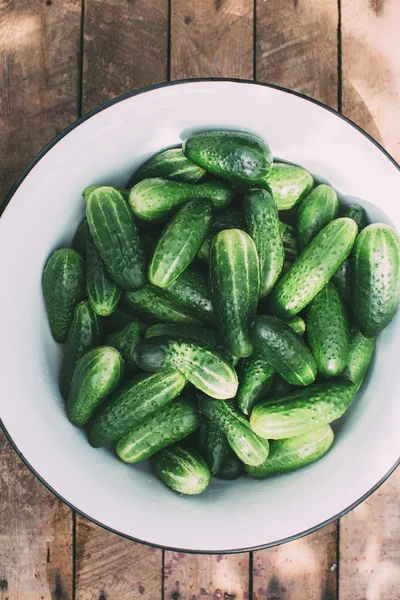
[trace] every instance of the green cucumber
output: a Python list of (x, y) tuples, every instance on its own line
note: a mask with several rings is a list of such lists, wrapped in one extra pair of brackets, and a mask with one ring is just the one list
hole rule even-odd
[(226, 346), (233, 355), (239, 357), (245, 357), (251, 355), (253, 348), (250, 338), (249, 328), (256, 311), (260, 286), (259, 261), (255, 244), (249, 235), (238, 229), (220, 231), (213, 239), (210, 261), (210, 280), (211, 296), (218, 325)]
[(71, 246), (75, 250), (79, 253), (85, 261), (86, 255), (86, 248), (87, 236), (89, 235), (89, 231), (86, 217), (80, 224), (77, 229), (74, 235)]
[(158, 232), (154, 231), (142, 231), (140, 234), (140, 238), (142, 247), (147, 261), (150, 261), (153, 255), (158, 239)]
[(249, 133), (233, 131), (207, 131), (190, 137), (183, 143), (183, 152), (188, 159), (214, 175), (233, 182), (246, 183), (254, 183), (262, 181), (270, 171), (272, 163), (272, 156), (269, 146), (259, 137)]
[(91, 193), (96, 190), (103, 187), (112, 187), (112, 189), (118, 192), (123, 196), (125, 200), (128, 200), (130, 190), (126, 188), (123, 188), (112, 186), (96, 185), (93, 185), (86, 187), (83, 193), (84, 201), (85, 199), (86, 203)]
[(194, 401), (188, 398), (182, 397), (162, 407), (142, 420), (127, 433), (118, 443), (116, 449), (119, 458), (128, 463), (135, 463), (148, 458), (173, 443), (182, 440), (196, 430), (199, 424), (199, 417), (196, 406)]
[(289, 318), (283, 319), (286, 324), (290, 326), (292, 330), (300, 336), (304, 335), (304, 334), (306, 330), (306, 325), (305, 321), (299, 316), (297, 315)]
[(293, 471), (309, 465), (318, 460), (327, 453), (332, 445), (334, 438), (334, 434), (329, 424), (323, 426), (298, 436), (287, 439), (272, 440), (270, 443), (270, 452), (266, 461), (260, 465), (256, 466), (245, 466), (246, 472), (253, 478), (260, 479)]
[(175, 368), (183, 373), (187, 380), (204, 393), (216, 399), (224, 399), (233, 398), (237, 392), (238, 382), (236, 372), (222, 355), (208, 346), (187, 340), (162, 337), (158, 337), (145, 340), (136, 347), (136, 359), (140, 368), (146, 371), (157, 372), (169, 367)]
[(278, 397), (285, 396), (291, 393), (296, 388), (290, 384), (282, 377), (278, 374), (276, 374), (273, 381), (269, 391), (268, 398), (274, 398)]
[(244, 465), (242, 461), (237, 457), (233, 451), (229, 447), (229, 452), (222, 464), (216, 476), (220, 479), (229, 480), (234, 480), (239, 478), (243, 474), (244, 470)]
[(339, 204), (337, 195), (334, 189), (328, 185), (322, 184), (313, 189), (303, 200), (300, 205), (298, 212), (298, 221), (297, 225), (298, 233), (298, 241), (300, 252), (304, 249), (316, 235), (320, 230), (337, 217), (339, 210)]
[(210, 470), (211, 474), (215, 475), (219, 472), (230, 449), (226, 436), (220, 428), (218, 424), (202, 416), (199, 427), (197, 431), (197, 437), (199, 449), (207, 464)]
[(362, 334), (366, 337), (376, 337), (391, 321), (396, 311), (400, 297), (400, 247), (398, 238), (395, 231), (387, 225), (376, 223), (366, 227), (357, 238), (352, 258), (352, 306), (355, 320)]
[(278, 282), (271, 294), (270, 299), (271, 309), (277, 314), (295, 315), (308, 305), (321, 289), (326, 285), (338, 268), (351, 252), (357, 233), (357, 226), (352, 219), (344, 218), (339, 218), (332, 221), (321, 230), (303, 251), (293, 264), (291, 268)]
[(300, 336), (296, 334), (288, 324), (273, 316), (258, 315), (251, 330), (251, 335), (254, 345), (263, 358), (283, 377), (291, 384), (305, 386), (309, 385), (315, 380), (317, 369), (313, 356)]
[(212, 242), (215, 234), (209, 231), (206, 235), (200, 248), (197, 255), (199, 259), (207, 263), (209, 262), (210, 253), (211, 249)]
[(191, 314), (185, 309), (177, 305), (167, 298), (163, 291), (150, 285), (148, 285), (143, 288), (134, 292), (126, 293), (123, 298), (127, 308), (140, 318), (143, 318), (146, 322), (156, 323), (160, 322), (169, 323), (197, 325), (202, 324), (199, 320)]
[(207, 234), (197, 255), (199, 258), (205, 262), (209, 262), (212, 241), (216, 233), (225, 229), (240, 229), (245, 230), (244, 218), (242, 212), (237, 210), (230, 210), (228, 209), (214, 216), (210, 226), (210, 230)]
[(342, 372), (347, 363), (350, 345), (349, 328), (346, 311), (343, 300), (333, 284), (329, 282), (317, 295), (310, 304), (307, 315), (307, 333), (308, 341), (319, 371), (323, 376), (337, 376)]
[(78, 303), (75, 309), (71, 326), (67, 339), (59, 379), (60, 390), (63, 398), (67, 400), (71, 387), (73, 375), (76, 367), (81, 358), (90, 350), (101, 343), (102, 333), (102, 329), (100, 319), (92, 309), (87, 301)]
[(177, 305), (185, 309), (197, 318), (206, 323), (215, 324), (215, 319), (213, 307), (211, 300), (207, 282), (202, 276), (192, 269), (187, 268), (183, 273), (163, 290), (165, 296)]
[(367, 338), (356, 328), (351, 337), (350, 348), (346, 366), (341, 376), (351, 381), (355, 384), (357, 391), (361, 388), (367, 374), (373, 355), (376, 343), (376, 338)]
[(67, 406), (68, 417), (72, 423), (78, 426), (84, 426), (109, 394), (113, 391), (118, 384), (123, 374), (124, 368), (124, 362), (119, 352), (111, 347), (103, 346), (92, 349), (80, 359), (75, 369), (72, 380), (71, 389), (68, 397)]
[(329, 423), (341, 417), (350, 405), (356, 394), (355, 386), (351, 382), (339, 380), (331, 383), (314, 384), (306, 388), (297, 390), (288, 395), (263, 402), (255, 406), (251, 414), (250, 423), (252, 430), (259, 436), (266, 439), (280, 439), (289, 438), (304, 434)]
[(94, 311), (100, 316), (107, 316), (113, 313), (120, 299), (121, 294), (121, 290), (115, 282), (110, 276), (101, 257), (89, 235), (88, 234), (86, 245), (86, 282), (87, 296), (90, 304)]
[(95, 245), (106, 266), (109, 273), (116, 283), (124, 290), (133, 291), (142, 287), (146, 283), (145, 259), (140, 240), (133, 217), (122, 195), (114, 189), (109, 187), (101, 187), (91, 193), (87, 202), (86, 214), (90, 231)]
[(280, 222), (280, 230), (282, 238), (285, 257), (285, 261), (294, 261), (298, 256), (298, 246), (297, 242), (296, 231), (294, 227), (286, 223)]
[(159, 177), (185, 183), (198, 183), (205, 177), (206, 171), (186, 158), (181, 148), (170, 148), (154, 155), (143, 164), (139, 168), (134, 174), (130, 182), (133, 185), (144, 179)]
[(252, 356), (245, 358), (241, 364), (239, 379), (239, 386), (236, 398), (239, 409), (245, 414), (249, 415), (254, 406), (266, 396), (273, 380), (275, 371), (263, 357), (255, 352)]
[(200, 412), (212, 422), (218, 425), (225, 434), (229, 444), (236, 455), (244, 464), (256, 465), (260, 464), (266, 460), (268, 456), (268, 442), (259, 438), (251, 429), (248, 421), (240, 414), (236, 411), (230, 402), (218, 402), (204, 396), (199, 398), (199, 406)]
[(124, 361), (125, 369), (126, 373), (130, 373), (136, 370), (137, 367), (135, 357), (135, 349), (141, 338), (141, 325), (138, 320), (134, 320), (121, 330), (114, 332), (107, 336), (106, 340), (106, 344), (118, 350)]
[(149, 266), (149, 282), (163, 289), (173, 283), (190, 264), (198, 252), (210, 226), (212, 205), (208, 200), (199, 199), (189, 202), (180, 208), (165, 228), (158, 242)]
[(217, 344), (216, 332), (210, 329), (207, 329), (203, 327), (193, 325), (162, 323), (161, 323), (150, 326), (146, 331), (144, 335), (145, 339), (162, 336), (181, 338), (202, 344), (206, 344), (215, 347)]
[(130, 192), (129, 203), (134, 214), (144, 222), (155, 223), (167, 220), (175, 211), (178, 208), (189, 201), (204, 199), (211, 201), (215, 209), (221, 209), (227, 207), (232, 201), (232, 193), (229, 187), (225, 183), (216, 181), (207, 183), (197, 184), (181, 183), (159, 178), (150, 178), (142, 181), (134, 186)]
[(56, 342), (63, 343), (66, 341), (73, 318), (75, 308), (77, 304), (84, 296), (84, 263), (82, 258), (77, 251), (70, 249), (61, 249), (55, 251), (47, 261), (43, 272), (42, 281), (43, 293), (52, 336)]
[(332, 281), (340, 293), (344, 300), (349, 300), (351, 293), (351, 263), (350, 258), (346, 258), (343, 262), (338, 268), (332, 277), (331, 281)]
[(179, 493), (190, 495), (202, 494), (208, 486), (210, 481), (210, 471), (205, 461), (199, 454), (192, 450), (191, 451), (176, 444), (166, 448), (154, 456), (152, 460), (152, 466), (158, 478), (167, 486)]
[(362, 206), (354, 204), (355, 205), (351, 205), (344, 211), (343, 216), (353, 219), (356, 223), (358, 227), (359, 234), (367, 225), (367, 217), (365, 209)]
[(313, 188), (314, 182), (312, 175), (304, 169), (294, 165), (283, 163), (274, 163), (268, 176), (265, 181), (273, 197), (279, 211), (286, 211), (297, 205), (308, 192)]
[(115, 391), (108, 401), (95, 418), (88, 438), (92, 446), (99, 447), (116, 442), (124, 436), (134, 427), (141, 423), (144, 419), (169, 403), (180, 394), (186, 383), (184, 376), (178, 371), (174, 369), (167, 369), (160, 373), (152, 374), (140, 374)]
[(122, 308), (119, 304), (114, 312), (110, 315), (106, 317), (102, 318), (102, 322), (105, 334), (107, 335), (115, 332), (120, 331), (132, 322), (136, 322), (136, 318), (131, 314)]
[(269, 295), (282, 270), (284, 261), (284, 250), (278, 213), (275, 202), (270, 194), (266, 190), (260, 189), (253, 189), (244, 197), (244, 211), (247, 230), (254, 241), (258, 253), (260, 269), (260, 297), (263, 298)]

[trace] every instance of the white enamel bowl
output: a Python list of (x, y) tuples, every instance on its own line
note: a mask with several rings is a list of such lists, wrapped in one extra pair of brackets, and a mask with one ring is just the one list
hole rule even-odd
[(153, 153), (180, 142), (192, 132), (212, 128), (243, 129), (266, 137), (275, 156), (300, 164), (332, 184), (342, 195), (355, 197), (366, 206), (371, 221), (385, 221), (400, 231), (400, 167), (364, 132), (326, 107), (288, 91), (257, 84), (233, 81), (199, 81), (165, 85), (128, 95), (92, 112), (53, 141), (25, 172), (12, 191), (0, 223), (0, 256), (1, 306), (0, 344), (1, 416), (5, 430), (22, 457), (47, 486), (80, 513), (110, 529), (146, 543), (192, 551), (226, 552), (274, 544), (300, 535), (335, 518), (369, 495), (396, 466), (400, 453), (400, 382), (398, 362), (400, 351), (400, 312), (381, 336), (366, 387), (337, 426), (334, 447), (321, 461), (301, 471), (263, 481), (254, 481), (244, 478), (233, 482), (213, 481), (208, 491), (199, 497), (184, 497), (170, 491), (155, 478), (147, 464), (132, 466), (121, 463), (109, 449), (91, 449), (83, 433), (68, 422), (57, 384), (62, 349), (51, 339), (41, 291), (42, 269), (47, 257), (57, 247), (68, 246), (84, 211), (82, 189), (95, 182), (123, 186), (135, 168)]

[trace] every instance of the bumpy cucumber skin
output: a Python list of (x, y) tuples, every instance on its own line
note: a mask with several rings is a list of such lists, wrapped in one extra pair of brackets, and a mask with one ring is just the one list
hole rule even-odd
[(144, 222), (155, 223), (164, 221), (180, 207), (188, 201), (203, 199), (211, 201), (215, 209), (222, 209), (228, 206), (231, 202), (233, 197), (230, 189), (225, 183), (216, 181), (207, 183), (195, 184), (181, 183), (165, 179), (157, 178), (150, 178), (142, 181), (135, 185), (130, 192), (129, 203), (134, 214)]
[(307, 315), (307, 335), (309, 344), (320, 373), (326, 376), (337, 376), (342, 372), (347, 363), (350, 346), (350, 338), (348, 320), (343, 300), (333, 284), (329, 282), (315, 297), (309, 307)]
[(249, 235), (238, 229), (220, 231), (213, 239), (210, 261), (210, 287), (215, 316), (226, 346), (233, 355), (239, 357), (246, 357), (251, 355), (253, 351), (249, 330), (250, 325), (255, 316), (259, 294), (260, 286), (259, 261), (255, 244)]
[(286, 324), (290, 326), (295, 333), (296, 333), (300, 336), (304, 335), (304, 334), (306, 330), (306, 324), (305, 322), (300, 316), (296, 315), (296, 316), (285, 319), (284, 320)]
[(108, 187), (102, 187), (92, 192), (88, 198), (86, 214), (90, 231), (95, 245), (109, 273), (117, 284), (124, 290), (133, 291), (143, 287), (146, 282), (145, 258), (136, 226), (131, 212), (126, 202), (121, 194), (112, 188)]
[(87, 296), (90, 304), (94, 311), (100, 316), (108, 316), (114, 311), (120, 299), (121, 294), (121, 290), (108, 273), (104, 263), (93, 242), (88, 235), (86, 246), (86, 282)]
[(215, 324), (215, 318), (209, 290), (206, 280), (194, 270), (187, 268), (182, 274), (164, 289), (164, 293), (166, 297), (179, 306), (183, 308), (200, 320), (213, 325)]
[(123, 375), (124, 369), (123, 359), (118, 351), (111, 347), (104, 346), (92, 349), (79, 360), (73, 375), (71, 389), (67, 403), (67, 410), (70, 421), (77, 426), (84, 426), (89, 420), (108, 395), (115, 389)]
[(216, 476), (220, 479), (229, 480), (235, 480), (239, 478), (243, 474), (244, 470), (244, 465), (229, 447), (229, 453), (223, 462)]
[(260, 479), (293, 471), (309, 465), (315, 462), (324, 456), (331, 447), (334, 439), (334, 433), (328, 424), (307, 433), (287, 439), (275, 440), (271, 441), (269, 457), (263, 464), (256, 466), (245, 466), (246, 472), (253, 478)]
[(350, 348), (346, 367), (342, 373), (342, 377), (351, 381), (355, 384), (357, 391), (361, 388), (367, 374), (373, 355), (376, 343), (376, 338), (367, 338), (356, 328), (351, 337)]
[(102, 336), (102, 329), (100, 319), (92, 309), (87, 301), (83, 301), (78, 304), (75, 309), (73, 319), (66, 343), (64, 355), (59, 378), (59, 385), (62, 396), (66, 401), (70, 392), (74, 371), (80, 359), (90, 350), (96, 346), (100, 345)]
[(400, 297), (399, 291), (400, 273), (400, 247), (397, 235), (391, 227), (383, 224), (373, 224), (366, 227), (357, 238), (352, 258), (352, 295), (351, 299), (353, 312), (356, 322), (362, 334), (366, 337), (376, 337), (391, 321), (396, 311)]
[(350, 258), (347, 258), (339, 267), (332, 277), (331, 281), (332, 281), (338, 290), (344, 300), (349, 300), (351, 293), (351, 263)]
[(147, 285), (141, 289), (134, 292), (127, 293), (122, 297), (128, 308), (137, 316), (151, 323), (157, 323), (161, 322), (168, 323), (198, 325), (202, 322), (185, 309), (177, 305), (167, 298), (163, 291), (151, 285)]
[(211, 131), (201, 133), (188, 138), (183, 145), (183, 151), (187, 158), (214, 175), (233, 182), (246, 183), (255, 183), (263, 180), (268, 174), (272, 165), (272, 155), (269, 147), (261, 138), (249, 133), (230, 131)]
[(337, 217), (339, 210), (339, 204), (337, 195), (334, 189), (328, 185), (322, 184), (313, 189), (303, 200), (300, 205), (298, 212), (298, 222), (297, 226), (298, 232), (298, 243), (300, 251), (304, 249), (321, 229)]
[(269, 295), (282, 270), (284, 261), (284, 250), (278, 213), (275, 203), (271, 195), (266, 190), (260, 189), (253, 189), (244, 197), (244, 211), (247, 230), (254, 241), (258, 252), (260, 271), (260, 297), (264, 298)]
[(186, 449), (176, 444), (163, 450), (154, 456), (152, 460), (152, 466), (158, 478), (167, 486), (177, 492), (188, 495), (196, 495), (205, 491), (209, 484), (210, 480), (210, 471), (204, 459), (195, 451)]
[(285, 261), (294, 261), (298, 256), (298, 247), (296, 235), (296, 231), (294, 227), (286, 223), (280, 222), (280, 230), (282, 238), (285, 258)]
[(236, 399), (239, 408), (244, 414), (249, 415), (256, 404), (265, 398), (272, 383), (275, 371), (263, 357), (259, 353), (254, 353), (251, 357), (245, 358), (241, 364), (239, 379), (239, 386)]
[(139, 168), (134, 174), (130, 181), (131, 186), (144, 179), (153, 178), (162, 178), (169, 179), (183, 183), (199, 183), (206, 175), (206, 171), (186, 158), (181, 148), (170, 148), (154, 155), (143, 164)]
[(131, 323), (136, 321), (135, 317), (133, 316), (118, 305), (114, 312), (110, 315), (101, 319), (101, 320), (105, 334), (108, 335), (114, 333), (123, 329)]
[(344, 218), (339, 218), (332, 221), (321, 230), (303, 251), (293, 264), (291, 268), (277, 283), (270, 296), (270, 307), (275, 314), (290, 315), (295, 315), (308, 305), (321, 289), (326, 285), (338, 268), (351, 252), (357, 233), (357, 225), (352, 219)]
[(199, 424), (199, 415), (194, 401), (188, 398), (181, 397), (174, 402), (168, 404), (147, 417), (141, 421), (124, 437), (118, 443), (116, 449), (119, 458), (128, 463), (135, 463), (148, 458), (173, 443), (180, 441), (196, 430)]
[(273, 316), (259, 315), (256, 319), (254, 324), (251, 330), (251, 334), (254, 345), (263, 358), (283, 377), (292, 385), (308, 386), (315, 380), (317, 369), (313, 356), (300, 336), (296, 334), (288, 324)]
[(114, 392), (107, 403), (96, 416), (91, 429), (89, 439), (92, 446), (99, 447), (117, 442), (144, 419), (169, 403), (180, 394), (186, 383), (184, 376), (178, 371), (174, 369), (166, 369), (165, 371), (155, 374), (140, 374)]
[(42, 281), (43, 293), (47, 311), (51, 332), (55, 341), (59, 343), (65, 343), (73, 318), (75, 308), (77, 304), (84, 296), (84, 263), (82, 258), (77, 251), (70, 249), (61, 249), (55, 251), (50, 257), (47, 262), (43, 272)]
[(149, 266), (149, 282), (159, 287), (165, 288), (175, 281), (194, 259), (200, 248), (210, 226), (212, 210), (212, 205), (210, 201), (200, 199), (189, 202), (178, 211), (167, 225), (158, 242)]
[(367, 225), (367, 217), (365, 209), (362, 206), (354, 204), (356, 205), (351, 205), (347, 208), (343, 214), (343, 216), (353, 219), (357, 223), (359, 234)]
[(226, 436), (217, 424), (202, 416), (199, 427), (197, 431), (198, 446), (201, 453), (203, 455), (210, 470), (211, 474), (215, 475), (219, 472), (230, 449)]
[(212, 241), (216, 233), (225, 229), (240, 229), (245, 230), (245, 225), (242, 211), (228, 209), (216, 214), (213, 218), (211, 223), (210, 230), (207, 234), (200, 248), (197, 256), (205, 262), (209, 262)]
[(314, 182), (312, 175), (304, 169), (294, 165), (283, 163), (274, 163), (266, 180), (269, 189), (279, 210), (288, 210), (297, 205), (308, 192), (313, 188)]
[(165, 336), (169, 338), (181, 338), (185, 340), (190, 340), (197, 343), (210, 345), (214, 348), (217, 344), (216, 332), (212, 330), (197, 326), (161, 323), (152, 326), (147, 329), (144, 335), (145, 339), (162, 336)]
[(88, 225), (86, 217), (80, 224), (77, 229), (74, 235), (72, 242), (71, 247), (79, 253), (85, 261), (86, 255), (86, 246), (87, 238), (90, 234)]
[(130, 373), (135, 371), (137, 367), (135, 357), (135, 349), (141, 338), (141, 324), (137, 321), (133, 321), (126, 326), (126, 327), (107, 336), (106, 340), (106, 344), (118, 350), (124, 360), (125, 370), (126, 373)]
[[(84, 201), (85, 199), (86, 203), (91, 193), (96, 190), (106, 186), (100, 185), (93, 185), (86, 187), (83, 193)], [(113, 186), (111, 188), (118, 192), (123, 196), (125, 200), (128, 200), (129, 196), (129, 192), (130, 190), (126, 188), (121, 188)]]
[(248, 421), (240, 414), (235, 410), (231, 403), (227, 402), (216, 402), (202, 395), (199, 399), (199, 409), (202, 414), (220, 427), (225, 434), (230, 446), (239, 459), (246, 464), (257, 465), (263, 462), (267, 459), (269, 450), (268, 443), (264, 440), (260, 439), (251, 429)]
[(256, 405), (251, 414), (250, 423), (252, 430), (259, 436), (269, 440), (289, 438), (304, 434), (312, 430), (332, 422), (340, 417), (348, 408), (356, 394), (356, 388), (351, 382), (339, 380), (331, 383), (315, 384), (306, 388), (295, 391), (288, 395), (266, 401)]

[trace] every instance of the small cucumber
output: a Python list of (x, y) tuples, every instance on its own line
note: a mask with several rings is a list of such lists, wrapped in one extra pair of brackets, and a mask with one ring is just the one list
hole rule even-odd
[(344, 211), (343, 216), (349, 218), (353, 219), (356, 223), (358, 227), (359, 234), (367, 225), (367, 217), (365, 209), (362, 206), (354, 204), (355, 205), (351, 205)]
[(332, 277), (332, 281), (338, 290), (344, 300), (349, 300), (351, 293), (351, 265), (350, 258), (346, 258), (343, 262), (339, 267)]
[(309, 465), (318, 460), (327, 453), (332, 445), (334, 438), (334, 433), (329, 425), (325, 425), (301, 435), (287, 439), (273, 440), (270, 443), (270, 452), (266, 461), (260, 465), (256, 466), (245, 466), (246, 472), (253, 478), (260, 479), (293, 471)]
[(106, 317), (102, 318), (102, 322), (105, 334), (110, 334), (121, 330), (131, 323), (136, 321), (135, 317), (122, 308), (119, 304), (114, 312), (110, 315)]
[(199, 259), (208, 264), (209, 260), (212, 242), (215, 234), (209, 231), (206, 235), (200, 248), (197, 255)]
[(399, 291), (400, 275), (400, 247), (398, 237), (392, 228), (383, 224), (376, 223), (366, 227), (357, 238), (352, 258), (352, 306), (355, 320), (362, 334), (366, 337), (376, 337), (391, 321), (396, 311), (400, 297)]
[(229, 447), (229, 452), (222, 464), (220, 469), (216, 476), (220, 479), (229, 480), (235, 480), (239, 478), (243, 474), (244, 470), (244, 465)]
[[(90, 194), (94, 191), (98, 189), (103, 187), (107, 187), (108, 186), (101, 185), (92, 185), (85, 188), (85, 189), (83, 193), (84, 200), (87, 202), (88, 199)], [(110, 187), (121, 194), (124, 198), (126, 200), (128, 200), (130, 190), (126, 188), (122, 188), (113, 186), (109, 186)]]
[(296, 231), (294, 227), (286, 223), (280, 222), (280, 230), (282, 238), (285, 257), (285, 261), (294, 261), (298, 256), (298, 246), (297, 242)]
[(274, 398), (278, 397), (285, 396), (291, 393), (296, 388), (290, 384), (282, 377), (278, 374), (276, 374), (273, 381), (269, 391), (268, 398)]
[(148, 458), (173, 443), (182, 440), (196, 430), (199, 424), (199, 415), (194, 401), (188, 398), (180, 397), (179, 399), (164, 406), (145, 418), (129, 431), (129, 433), (118, 442), (116, 449), (119, 458), (128, 463), (135, 463)]
[(367, 338), (356, 328), (351, 337), (350, 348), (346, 366), (341, 376), (351, 381), (355, 384), (357, 391), (361, 388), (367, 374), (373, 355), (376, 343), (376, 338)]
[(118, 350), (124, 360), (125, 370), (126, 373), (130, 373), (136, 370), (137, 367), (135, 359), (135, 350), (137, 345), (140, 341), (141, 325), (138, 320), (132, 320), (126, 327), (107, 336), (106, 340), (106, 344)]
[(190, 495), (196, 495), (205, 491), (209, 484), (210, 480), (210, 471), (204, 459), (196, 452), (182, 447), (175, 443), (173, 446), (166, 448), (154, 456), (152, 460), (152, 466), (158, 478), (167, 486), (179, 493)]
[(186, 310), (200, 320), (210, 324), (215, 324), (215, 319), (213, 307), (211, 300), (207, 282), (202, 276), (192, 269), (187, 268), (183, 273), (163, 290), (166, 297), (176, 304)]
[(252, 134), (234, 131), (208, 131), (190, 137), (183, 143), (183, 152), (188, 159), (214, 175), (233, 182), (253, 183), (261, 181), (268, 175), (272, 164), (272, 155), (269, 147), (264, 140)]
[(180, 372), (174, 369), (167, 369), (161, 373), (151, 374), (141, 374), (132, 379), (121, 388), (115, 391), (108, 401), (95, 418), (90, 433), (89, 440), (92, 446), (99, 447), (116, 442), (124, 436), (144, 419), (166, 405), (179, 395), (185, 386), (186, 380)]
[(122, 195), (114, 189), (109, 187), (101, 187), (91, 193), (87, 202), (86, 214), (90, 230), (94, 243), (110, 274), (116, 283), (124, 290), (133, 291), (142, 287), (146, 281), (145, 259), (140, 240), (133, 217)]
[(245, 230), (244, 218), (242, 212), (237, 210), (229, 210), (229, 209), (215, 215), (212, 220), (210, 230), (207, 234), (198, 253), (198, 257), (205, 262), (209, 262), (212, 241), (216, 233), (226, 229), (240, 229)]
[(203, 455), (210, 470), (211, 474), (215, 475), (219, 472), (230, 449), (226, 436), (220, 428), (218, 424), (202, 416), (199, 427), (197, 431), (198, 446), (201, 453)]
[(297, 390), (288, 395), (271, 400), (267, 400), (255, 406), (251, 414), (250, 423), (252, 430), (259, 436), (266, 439), (280, 439), (289, 438), (304, 434), (312, 430), (332, 422), (344, 414), (354, 398), (356, 393), (355, 387), (351, 382), (339, 380), (331, 383), (314, 384), (306, 388)]
[(268, 442), (258, 437), (251, 429), (248, 421), (240, 414), (236, 411), (230, 402), (217, 402), (209, 398), (202, 396), (199, 400), (199, 406), (200, 412), (212, 422), (218, 425), (225, 434), (232, 449), (238, 458), (245, 464), (258, 465), (265, 461), (268, 456)]
[(162, 322), (169, 323), (197, 325), (202, 323), (185, 309), (177, 305), (165, 296), (163, 291), (150, 285), (148, 285), (143, 288), (134, 292), (126, 293), (123, 297), (126, 306), (137, 316), (149, 322), (154, 323)]
[(100, 319), (92, 309), (87, 301), (83, 301), (78, 304), (75, 309), (73, 319), (66, 343), (64, 355), (59, 378), (59, 384), (62, 397), (67, 400), (71, 387), (73, 375), (76, 367), (81, 358), (90, 350), (101, 343), (102, 333), (102, 329)]
[(96, 314), (100, 316), (107, 316), (113, 313), (119, 301), (121, 294), (121, 290), (115, 282), (110, 276), (101, 257), (88, 232), (86, 247), (86, 282), (87, 296), (90, 304)]
[(266, 180), (267, 185), (273, 197), (279, 211), (286, 211), (297, 205), (308, 192), (313, 188), (314, 182), (312, 175), (304, 169), (294, 165), (283, 163), (274, 163)]
[(158, 242), (149, 266), (149, 282), (159, 287), (165, 288), (175, 281), (193, 260), (198, 252), (210, 226), (212, 205), (208, 200), (199, 199), (188, 203), (178, 210), (164, 230)]
[(75, 250), (79, 253), (85, 261), (86, 255), (86, 247), (87, 237), (89, 234), (89, 230), (86, 217), (80, 224), (77, 229), (74, 235), (71, 246)]
[(152, 326), (147, 329), (144, 335), (145, 339), (162, 336), (182, 338), (182, 339), (209, 345), (213, 347), (217, 346), (217, 341), (216, 332), (210, 329), (207, 329), (203, 327), (192, 325), (185, 325), (164, 323), (160, 323)]
[(299, 316), (297, 315), (286, 319), (284, 319), (285, 323), (290, 326), (292, 330), (300, 336), (304, 335), (304, 334), (306, 330), (306, 325), (305, 321)]
[(236, 372), (222, 355), (207, 345), (195, 343), (189, 340), (175, 339), (164, 337), (158, 337), (145, 340), (138, 345), (136, 351), (136, 359), (140, 368), (146, 371), (157, 372), (169, 367), (175, 368), (184, 374), (187, 380), (204, 393), (216, 399), (224, 399), (233, 398), (237, 392), (238, 382)]
[(298, 212), (298, 222), (297, 226), (298, 232), (298, 241), (300, 252), (304, 249), (316, 235), (320, 230), (337, 217), (339, 209), (339, 204), (337, 195), (334, 189), (328, 185), (322, 184), (313, 189), (303, 200), (300, 205)]
[(139, 168), (134, 174), (130, 182), (131, 186), (144, 179), (159, 177), (185, 183), (198, 183), (205, 177), (206, 171), (186, 158), (181, 148), (170, 148), (154, 155), (143, 164)]
[(61, 249), (55, 251), (47, 261), (43, 273), (42, 281), (43, 293), (47, 311), (51, 332), (53, 337), (56, 342), (63, 343), (66, 341), (73, 318), (75, 308), (77, 304), (84, 296), (84, 263), (82, 258), (77, 251), (70, 249)]
[(215, 209), (221, 209), (227, 207), (232, 201), (232, 192), (226, 183), (216, 181), (199, 184), (195, 184), (181, 183), (159, 178), (150, 178), (142, 181), (134, 186), (130, 192), (129, 203), (134, 214), (144, 222), (155, 223), (167, 220), (176, 210), (188, 201), (203, 199), (211, 201)]
[(296, 334), (288, 324), (273, 316), (258, 315), (251, 330), (252, 339), (255, 346), (263, 358), (267, 362), (283, 377), (292, 385), (297, 385), (306, 386), (310, 384), (315, 380), (317, 369), (313, 356), (300, 336)]
[(291, 268), (278, 282), (271, 294), (270, 299), (271, 309), (277, 314), (295, 315), (308, 305), (321, 289), (326, 285), (338, 268), (351, 252), (357, 233), (357, 226), (352, 219), (344, 218), (339, 218), (332, 221), (322, 229), (303, 251), (293, 264)]
[(269, 295), (282, 270), (284, 261), (284, 250), (278, 213), (275, 202), (270, 194), (266, 190), (260, 189), (253, 189), (244, 197), (244, 211), (247, 230), (254, 241), (257, 249), (259, 259), (260, 271), (260, 297), (263, 298)]
[(104, 346), (92, 349), (80, 359), (75, 369), (72, 380), (71, 390), (68, 397), (67, 406), (68, 417), (72, 423), (78, 426), (84, 426), (109, 394), (113, 391), (118, 384), (123, 374), (124, 368), (123, 360), (119, 352), (115, 348)]
[(260, 285), (259, 262), (256, 246), (249, 235), (238, 229), (220, 231), (213, 239), (210, 261), (210, 280), (211, 296), (218, 325), (226, 346), (233, 355), (239, 357), (245, 357), (251, 355), (253, 348), (250, 338), (249, 327), (255, 315), (259, 294)]
[(309, 307), (307, 315), (307, 333), (308, 341), (319, 371), (323, 376), (337, 376), (342, 372), (347, 363), (350, 345), (349, 328), (346, 311), (343, 300), (333, 284), (329, 282), (315, 297)]
[(244, 414), (249, 415), (256, 404), (265, 398), (272, 383), (275, 371), (261, 355), (254, 353), (251, 357), (245, 358), (241, 364), (239, 379), (239, 386), (236, 399), (239, 408)]

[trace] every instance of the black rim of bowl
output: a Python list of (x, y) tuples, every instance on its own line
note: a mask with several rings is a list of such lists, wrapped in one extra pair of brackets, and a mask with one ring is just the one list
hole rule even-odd
[[(240, 84), (248, 84), (275, 89), (298, 97), (317, 105), (334, 114), (360, 132), (382, 152), (400, 172), (400, 166), (392, 156), (369, 134), (350, 119), (322, 102), (304, 94), (281, 86), (249, 80), (233, 78), (216, 78), (186, 79), (155, 84), (119, 96), (93, 109), (68, 126), (43, 148), (25, 169), (11, 188), (0, 208), (0, 217), (3, 213), (22, 183), (36, 165), (58, 142), (82, 123), (111, 106), (130, 98), (153, 90), (190, 83), (219, 82), (228, 82)], [(385, 475), (367, 492), (355, 502), (327, 520), (306, 530), (285, 538), (271, 542), (255, 546), (224, 550), (203, 550), (189, 549), (165, 546), (137, 538), (114, 529), (96, 520), (69, 502), (62, 496), (37, 472), (18, 448), (1, 419), (0, 425), (6, 437), (19, 457), (44, 486), (63, 502), (78, 514), (106, 530), (138, 543), (165, 550), (195, 554), (231, 554), (259, 550), (283, 544), (295, 540), (312, 533), (328, 525), (341, 518), (360, 504), (376, 491), (390, 476), (400, 464), (400, 457)]]

